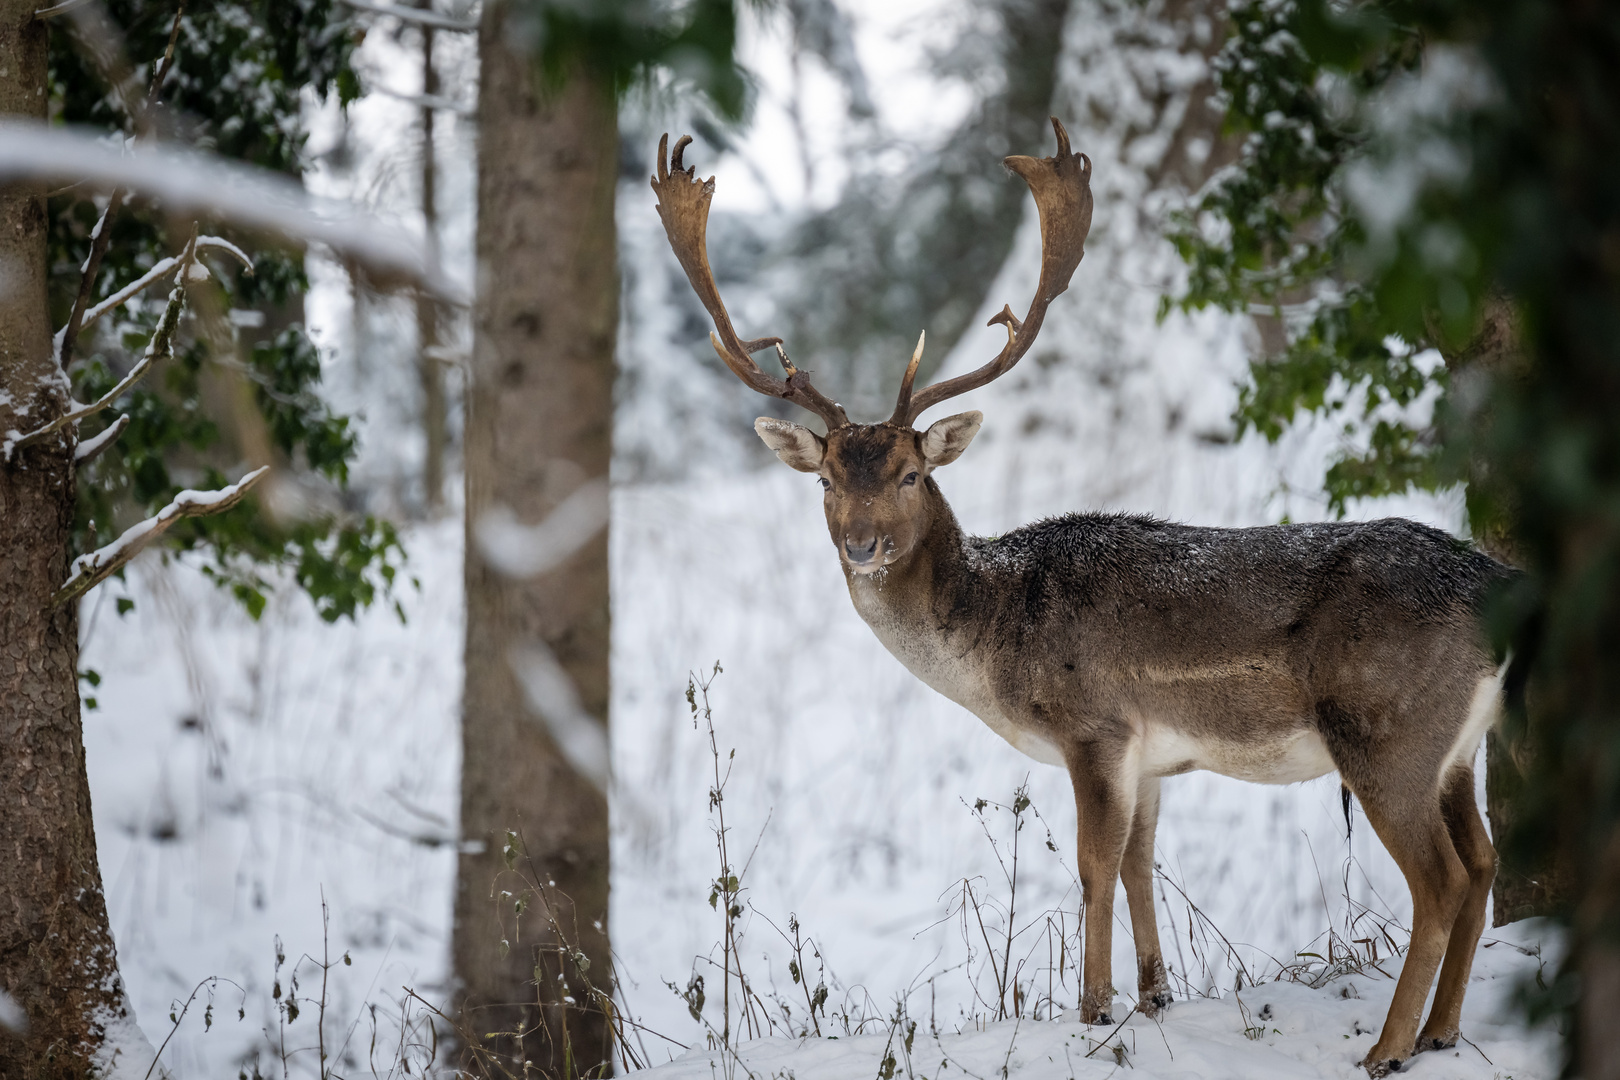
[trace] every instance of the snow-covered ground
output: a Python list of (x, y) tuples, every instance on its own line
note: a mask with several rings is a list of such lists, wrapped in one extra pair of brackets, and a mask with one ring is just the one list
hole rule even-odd
[[(1272, 982), (1215, 998), (1175, 1003), (1158, 1022), (1134, 1015), (1120, 1027), (1087, 1027), (1066, 1018), (1043, 1022), (1004, 1020), (960, 1031), (940, 1030), (923, 1013), (911, 1038), (882, 1032), (829, 1039), (770, 1038), (743, 1043), (735, 1054), (697, 1049), (647, 1074), (665, 1080), (713, 1080), (714, 1076), (830, 1080), (870, 1076), (1001, 1078), (1023, 1080), (1098, 1080), (1118, 1074), (1169, 1080), (1342, 1078), (1361, 1075), (1357, 1065), (1373, 1044), (1394, 984), (1383, 976), (1349, 975), (1315, 988), (1295, 982)], [(1465, 1040), (1452, 1049), (1418, 1055), (1401, 1074), (1436, 1080), (1524, 1080), (1557, 1075), (1557, 1047), (1548, 1031), (1527, 1031), (1513, 1001), (1516, 984), (1534, 975), (1546, 961), (1538, 952), (1546, 927), (1522, 923), (1485, 936), (1462, 1017)], [(1383, 965), (1398, 976), (1399, 963)]]
[[(816, 945), (833, 1015), (892, 1017), (898, 994), (920, 1028), (901, 1073), (1101, 1077), (1120, 1065), (1072, 1022), (982, 1025), (990, 975), (959, 911), (967, 881), (993, 934), (1004, 925), (1011, 818), (1004, 806), (1024, 784), (1034, 804), (1020, 846), (1014, 956), (1043, 1016), (1075, 1003), (1073, 809), (1066, 776), (1021, 756), (969, 714), (925, 688), (882, 649), (850, 607), (812, 479), (775, 464), (754, 470), (742, 388), (696, 360), (704, 346), (673, 297), (684, 288), (640, 179), (619, 193), (626, 299), (619, 437), (683, 455), (670, 481), (617, 483), (613, 496), (613, 935), (628, 1012), (673, 1041), (646, 1036), (646, 1059), (665, 1063), (706, 1036), (672, 988), (706, 974), (706, 1023), (721, 1026), (714, 959), (722, 925), (707, 899), (717, 868), (708, 808), (710, 747), (685, 704), (688, 674), (723, 666), (710, 691), (720, 751), (737, 750), (725, 803), (734, 851), (748, 852), (740, 964), (763, 999), (796, 1000), (783, 936), (792, 915)], [(100, 857), (123, 969), (141, 1023), (156, 1046), (199, 981), (219, 976), (181, 1019), (161, 1061), (178, 1077), (222, 1077), (289, 1059), (293, 1075), (315, 1075), (313, 1005), (288, 1024), (271, 991), (297, 970), (300, 998), (319, 998), (323, 946), (330, 959), (325, 1034), (345, 1075), (395, 1059), (404, 988), (445, 997), (456, 827), (462, 634), (461, 527), (453, 516), (404, 532), (419, 590), (403, 587), (404, 625), (386, 607), (328, 626), (289, 584), (256, 624), (191, 566), (147, 556), (84, 601), (85, 665), (102, 677), (85, 725)], [(1131, 96), (1131, 64), (1175, 66), (1129, 33), (1139, 7), (1098, 1), (1071, 22), (1059, 111), (1096, 165), (1097, 226), (1073, 287), (1053, 305), (1037, 351), (1009, 376), (951, 405), (987, 414), (976, 444), (938, 479), (966, 529), (991, 535), (1044, 515), (1080, 509), (1130, 510), (1231, 527), (1321, 517), (1320, 473), (1341, 432), (1304, 426), (1276, 445), (1232, 438), (1230, 420), (1250, 327), (1230, 318), (1156, 320), (1159, 296), (1177, 264), (1142, 212), (1145, 102)], [(1242, 991), (1248, 1024), (1231, 992), (1239, 967), (1267, 979), (1299, 953), (1400, 929), (1411, 909), (1404, 883), (1358, 812), (1348, 841), (1334, 778), (1274, 789), (1196, 773), (1166, 780), (1158, 843), (1161, 934), (1180, 1000), (1160, 1028), (1136, 1018), (1121, 1032), (1130, 1062), (1146, 1076), (1353, 1076), (1393, 984), (1378, 973), (1350, 976), (1318, 991), (1270, 982)], [(1488, 932), (1464, 1016), (1475, 1049), (1423, 1056), (1414, 1075), (1551, 1077), (1558, 1069), (1548, 1036), (1526, 1034), (1507, 1013), (1513, 981), (1536, 974), (1540, 927)], [(337, 351), (329, 380), (355, 403), (387, 386), (370, 413), (360, 480), (384, 491), (380, 504), (408, 505), (417, 446), (402, 391), (409, 340), (374, 329), (364, 364)], [(757, 1076), (858, 1076), (882, 1063), (883, 1038), (756, 1042), (742, 1056)], [(864, 53), (913, 59), (870, 71), (897, 128), (916, 110), (927, 39), (898, 20), (856, 20)], [(767, 78), (752, 168), (724, 160), (716, 207), (770, 205), (744, 178), (769, 176), (783, 121)], [(372, 96), (355, 125), (378, 161), (374, 192), (408, 171), (407, 113)], [(982, 314), (1028, 300), (1038, 268), (1038, 232), (1028, 220)], [(349, 340), (350, 312), (327, 267), (310, 309), (329, 348)], [(1456, 498), (1388, 500), (1355, 508), (1358, 516), (1400, 514), (1459, 530)], [(967, 334), (938, 377), (975, 367), (999, 348), (996, 329)], [(1121, 902), (1113, 969), (1122, 992), (1134, 987), (1134, 962)], [(780, 71), (780, 41), (756, 27), (747, 40), (762, 71)], [(373, 34), (393, 81), (409, 91), (409, 53)], [(689, 1054), (664, 1068), (675, 1075), (729, 1075), (729, 1065)]]

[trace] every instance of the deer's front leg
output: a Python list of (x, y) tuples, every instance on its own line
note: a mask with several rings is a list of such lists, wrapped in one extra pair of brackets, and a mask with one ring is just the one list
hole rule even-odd
[(1158, 777), (1144, 777), (1139, 781), (1129, 836), (1121, 868), (1121, 874), (1127, 897), (1138, 964), (1138, 1011), (1149, 1018), (1156, 1016), (1172, 999), (1160, 945), (1153, 895), (1154, 842), (1159, 805), (1160, 781)]
[(1090, 743), (1077, 748), (1068, 761), (1075, 792), (1078, 824), (1077, 849), (1085, 912), (1083, 984), (1079, 1018), (1086, 1024), (1111, 1024), (1114, 993), (1111, 968), (1111, 938), (1115, 889), (1130, 832), (1137, 786), (1136, 778), (1122, 776), (1126, 761), (1125, 746)]

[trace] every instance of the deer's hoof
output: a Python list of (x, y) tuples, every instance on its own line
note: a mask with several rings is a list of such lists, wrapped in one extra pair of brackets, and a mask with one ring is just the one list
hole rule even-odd
[(1370, 1055), (1359, 1064), (1367, 1071), (1370, 1080), (1378, 1080), (1400, 1070), (1403, 1062), (1396, 1059), (1373, 1060)]
[(1168, 988), (1160, 987), (1158, 988), (1145, 988), (1140, 990), (1140, 1004), (1137, 1009), (1141, 1014), (1151, 1019), (1157, 1017), (1172, 1002), (1172, 994)]
[(1413, 1052), (1415, 1054), (1427, 1051), (1449, 1049), (1455, 1047), (1459, 1039), (1460, 1032), (1452, 1032), (1446, 1035), (1433, 1035), (1426, 1033), (1420, 1035), (1416, 1041)]
[(1111, 1005), (1115, 994), (1110, 986), (1098, 991), (1093, 991), (1083, 994), (1079, 1009), (1081, 1022), (1088, 1025), (1111, 1025), (1115, 1023), (1111, 1013)]

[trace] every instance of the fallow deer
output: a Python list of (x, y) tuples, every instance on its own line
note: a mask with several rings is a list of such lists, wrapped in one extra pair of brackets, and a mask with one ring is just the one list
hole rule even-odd
[[(710, 339), (724, 364), (755, 391), (802, 405), (826, 423), (826, 435), (780, 419), (760, 418), (755, 430), (784, 463), (820, 477), (827, 523), (856, 609), (886, 647), (927, 685), (968, 709), (1029, 757), (1068, 769), (1077, 803), (1079, 870), (1086, 912), (1081, 1022), (1112, 1022), (1111, 929), (1116, 879), (1123, 878), (1138, 958), (1138, 1010), (1152, 1017), (1171, 1000), (1156, 927), (1151, 879), (1160, 779), (1200, 768), (1255, 782), (1287, 785), (1337, 771), (1407, 879), (1415, 903), (1410, 945), (1383, 1030), (1361, 1064), (1373, 1078), (1387, 1074), (1417, 1051), (1452, 1046), (1495, 867), (1495, 854), (1476, 808), (1474, 752), (1499, 706), (1500, 675), (1480, 615), (1486, 592), (1509, 571), (1442, 532), (1400, 519), (1230, 529), (1196, 527), (1120, 514), (1078, 514), (1042, 521), (993, 539), (964, 536), (932, 474), (964, 453), (983, 420), (976, 410), (944, 418), (919, 431), (913, 424), (928, 408), (993, 381), (1029, 351), (1052, 300), (1065, 290), (1082, 257), (1092, 215), (1091, 164), (1053, 117), (1058, 149), (1054, 157), (1009, 156), (1004, 164), (1027, 182), (1039, 210), (1043, 259), (1037, 293), (1022, 321), (1008, 307), (993, 318), (1009, 335), (999, 355), (983, 367), (912, 393), (923, 341), (904, 374), (893, 416), (878, 424), (855, 424), (788, 359), (779, 338), (740, 339), (724, 307), (709, 265), (704, 234), (715, 183), (683, 167), (684, 136), (666, 166), (667, 134), (652, 184), (670, 244), (716, 328)], [(750, 355), (775, 345), (783, 378), (764, 373)], [(1420, 1034), (1421, 1009), (1439, 968), (1439, 988)]]

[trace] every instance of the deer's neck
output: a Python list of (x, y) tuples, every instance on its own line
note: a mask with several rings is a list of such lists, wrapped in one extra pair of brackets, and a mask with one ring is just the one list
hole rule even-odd
[(1016, 748), (1037, 761), (1061, 766), (1064, 760), (1054, 744), (1004, 710), (995, 681), (994, 635), (984, 623), (992, 617), (989, 607), (974, 598), (984, 591), (983, 572), (968, 555), (968, 542), (946, 502), (930, 480), (931, 518), (923, 540), (910, 556), (873, 575), (846, 574), (854, 606), (885, 647), (925, 684), (971, 711)]
[(972, 623), (979, 606), (969, 603), (976, 575), (966, 554), (966, 538), (949, 506), (929, 478), (930, 518), (921, 541), (908, 556), (870, 576), (845, 572), (854, 606), (885, 647), (926, 684), (980, 715), (993, 705), (983, 663), (974, 653), (984, 638)]

